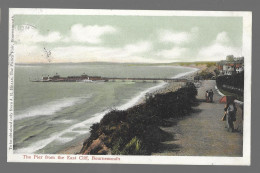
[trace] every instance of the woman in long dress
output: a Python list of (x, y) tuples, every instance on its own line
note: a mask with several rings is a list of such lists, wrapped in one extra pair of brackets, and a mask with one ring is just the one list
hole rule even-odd
[(234, 101), (233, 101), (229, 103), (228, 103), (225, 109), (226, 113), (226, 115), (227, 127), (228, 131), (234, 132), (234, 126), (233, 122), (236, 121), (236, 111), (237, 111)]

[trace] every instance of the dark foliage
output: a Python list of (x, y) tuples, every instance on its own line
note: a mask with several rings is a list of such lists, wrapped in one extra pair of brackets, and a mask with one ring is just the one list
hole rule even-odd
[(216, 80), (216, 81), (218, 88), (222, 89), (229, 92), (236, 94), (240, 96), (243, 96), (244, 86), (244, 73), (240, 73), (238, 74), (232, 75), (218, 76)]
[[(106, 146), (111, 149), (112, 154), (135, 155), (148, 155), (157, 150), (160, 143), (168, 138), (168, 134), (159, 128), (165, 123), (165, 119), (182, 117), (190, 112), (192, 107), (196, 100), (197, 90), (193, 83), (187, 83), (185, 87), (181, 88), (175, 92), (171, 92), (163, 94), (156, 94), (156, 95), (147, 97), (145, 103), (138, 105), (124, 111), (114, 110), (105, 115), (100, 122), (92, 125), (90, 137), (84, 142), (83, 147), (80, 153), (82, 154), (89, 147), (93, 141), (103, 135), (107, 136), (102, 140)], [(91, 151), (91, 155), (99, 152), (95, 150), (95, 152)]]
[(200, 72), (195, 78), (195, 80), (201, 79), (205, 80), (209, 80), (213, 78), (212, 77), (215, 75), (213, 73), (209, 72), (208, 72), (204, 70), (205, 71)]

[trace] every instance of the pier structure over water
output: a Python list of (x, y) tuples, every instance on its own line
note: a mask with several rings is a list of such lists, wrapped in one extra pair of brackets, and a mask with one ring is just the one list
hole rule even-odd
[(118, 80), (125, 81), (151, 81), (155, 82), (158, 81), (173, 82), (193, 82), (190, 80), (181, 78), (177, 79), (179, 78), (131, 78), (115, 77), (103, 77), (103, 80), (110, 81), (114, 81)]
[(189, 80), (184, 78), (147, 78), (127, 77), (109, 77), (93, 76), (89, 76), (85, 74), (84, 74), (80, 76), (72, 76), (62, 77), (56, 73), (54, 76), (45, 76), (40, 79), (30, 80), (32, 82), (91, 82), (100, 81), (104, 82), (113, 81), (111, 82), (118, 81), (141, 81), (146, 82), (150, 81), (155, 82), (159, 81), (172, 82), (193, 82), (193, 80)]

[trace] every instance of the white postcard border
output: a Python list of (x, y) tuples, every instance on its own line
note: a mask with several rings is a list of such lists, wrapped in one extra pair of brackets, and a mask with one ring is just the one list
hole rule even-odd
[[(168, 11), (146, 10), (109, 10), (77, 9), (47, 9), (25, 8), (11, 8), (9, 11), (9, 42), (8, 77), (8, 117), (7, 124), (8, 122), (7, 131), (8, 132), (7, 139), (7, 162), (25, 162), (58, 163), (85, 163), (120, 164), (154, 164), (201, 165), (250, 165), (251, 149), (251, 75), (252, 71), (251, 67), (252, 55), (251, 51), (252, 45), (252, 12), (230, 11)], [(14, 112), (13, 108), (14, 102), (14, 69), (15, 71), (14, 39), (13, 30), (14, 32), (13, 20), (13, 16), (18, 14), (45, 15), (111, 15), (130, 16), (128, 15), (139, 16), (139, 15), (146, 16), (203, 16), (236, 17), (243, 17), (243, 54), (245, 57), (244, 104), (244, 112), (248, 113), (244, 118), (243, 141), (243, 157), (217, 157), (195, 156), (141, 156), (101, 155), (97, 156), (87, 155), (79, 155), (45, 154), (13, 154), (13, 116)], [(75, 160), (71, 158), (75, 156)]]

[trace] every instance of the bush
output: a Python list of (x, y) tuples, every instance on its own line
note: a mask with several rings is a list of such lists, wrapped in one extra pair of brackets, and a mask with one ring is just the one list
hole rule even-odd
[[(168, 134), (160, 129), (160, 126), (164, 124), (164, 119), (171, 118), (178, 118), (187, 114), (191, 111), (191, 108), (196, 99), (197, 90), (193, 83), (187, 83), (185, 87), (181, 88), (175, 92), (171, 92), (163, 94), (157, 94), (146, 98), (146, 102), (144, 104), (138, 105), (124, 111), (114, 110), (105, 115), (100, 122), (92, 125), (91, 128), (91, 136), (84, 142), (83, 147), (80, 153), (83, 154), (92, 143), (94, 140), (102, 138), (103, 143), (110, 149), (112, 154), (135, 155), (148, 155), (157, 150), (161, 142), (167, 139)], [(93, 154), (98, 154), (98, 146), (95, 150), (90, 152)]]
[(116, 124), (122, 121), (125, 121), (126, 120), (125, 113), (124, 111), (114, 110), (112, 110), (112, 111), (108, 113), (103, 117), (101, 121), (100, 120), (101, 125)]
[(203, 71), (198, 74), (199, 75), (194, 78), (196, 78), (195, 81), (198, 77), (198, 79), (209, 80), (214, 76), (214, 74), (210, 72), (208, 72), (204, 70), (205, 71)]

